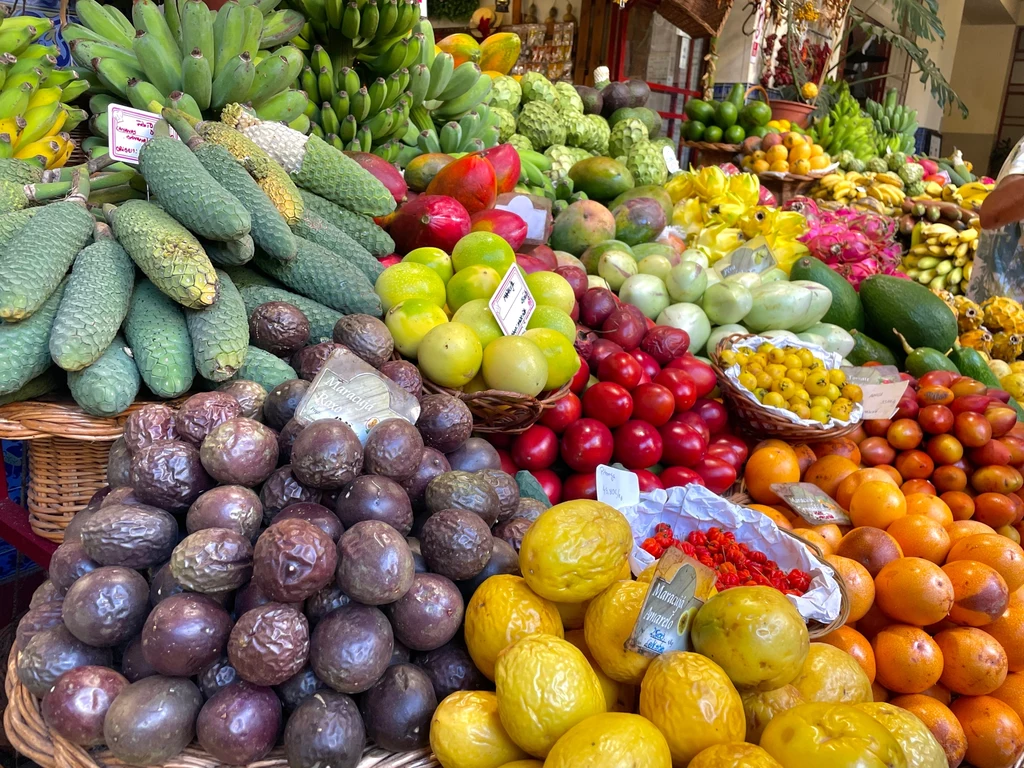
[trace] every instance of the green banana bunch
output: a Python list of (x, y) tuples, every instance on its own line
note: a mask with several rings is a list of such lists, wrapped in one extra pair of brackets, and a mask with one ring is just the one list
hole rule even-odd
[(877, 154), (875, 132), (871, 118), (862, 114), (859, 104), (850, 92), (848, 84), (844, 81), (839, 87), (839, 97), (828, 114), (816, 122), (813, 130), (817, 141), (827, 153), (833, 157), (844, 151), (850, 151), (858, 160), (865, 161)]
[(15, 158), (33, 161), (46, 169), (63, 167), (75, 145), (67, 132), (89, 117), (83, 110), (69, 105), (90, 86), (73, 71), (56, 69), (58, 52), (56, 46), (38, 41), (54, 27), (50, 19), (32, 16), (0, 17), (0, 158)]
[[(236, 102), (250, 104), (261, 119), (285, 122), (298, 129), (308, 126), (308, 99), (300, 90), (290, 88), (300, 74), (305, 59), (298, 47), (286, 45), (270, 51), (295, 36), (306, 22), (301, 13), (291, 9), (277, 9), (278, 0), (230, 0), (215, 13), (201, 0), (168, 0), (162, 8), (150, 0), (135, 0), (130, 21), (114, 8), (93, 0), (79, 0), (77, 11), (82, 23), (69, 25), (62, 30), (76, 65), (93, 80), (97, 94), (110, 94), (112, 101), (98, 100), (97, 106), (128, 102), (135, 108), (149, 110), (153, 102), (182, 110), (196, 118), (216, 117), (224, 104)], [(106, 135), (106, 110), (93, 112), (92, 129), (102, 135)]]
[(898, 102), (898, 89), (892, 88), (887, 92), (883, 104), (870, 99), (866, 100), (865, 109), (873, 121), (875, 130), (878, 135), (878, 153), (883, 156), (887, 151), (892, 152), (914, 153), (916, 145), (916, 134), (918, 127), (916, 110), (909, 110)]

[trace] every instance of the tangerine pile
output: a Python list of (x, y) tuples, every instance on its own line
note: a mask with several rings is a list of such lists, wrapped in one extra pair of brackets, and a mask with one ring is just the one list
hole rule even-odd
[[(852, 605), (847, 623), (821, 640), (851, 655), (871, 681), (874, 699), (914, 712), (942, 745), (950, 767), (968, 763), (976, 768), (1008, 767), (1024, 749), (1024, 552), (1019, 544), (1024, 504), (1016, 494), (1024, 452), (1017, 453), (1020, 429), (1004, 420), (1003, 405), (971, 399), (957, 407), (958, 400), (980, 395), (978, 382), (948, 379), (943, 385), (923, 380), (918, 390), (908, 390), (919, 411), (900, 403), (909, 412), (885, 424), (868, 422), (852, 436), (807, 447), (770, 440), (754, 448), (745, 471), (746, 487), (758, 510), (819, 548), (844, 581)], [(847, 511), (853, 526), (809, 525), (786, 508), (770, 487), (773, 483), (802, 481), (819, 487)], [(993, 487), (993, 476), (1010, 480), (1004, 486)], [(933, 409), (940, 405), (950, 411), (951, 419)], [(957, 432), (957, 422), (970, 427)], [(949, 448), (961, 445), (960, 456)]]

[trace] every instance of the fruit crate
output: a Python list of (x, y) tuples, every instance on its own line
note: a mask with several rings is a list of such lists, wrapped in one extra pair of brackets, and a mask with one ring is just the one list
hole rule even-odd
[[(87, 750), (72, 743), (50, 730), (43, 719), (40, 709), (40, 700), (31, 694), (18, 680), (16, 668), (17, 648), (15, 644), (10, 653), (5, 683), (5, 691), (9, 702), (4, 715), (4, 730), (13, 747), (23, 756), (45, 768), (123, 768), (123, 764), (105, 750)], [(428, 748), (402, 753), (394, 753), (368, 745), (357, 768), (442, 768)], [(228, 768), (227, 764), (221, 763), (195, 743), (164, 765), (182, 768)], [(260, 768), (289, 768), (283, 749), (279, 747), (257, 763), (251, 764)]]

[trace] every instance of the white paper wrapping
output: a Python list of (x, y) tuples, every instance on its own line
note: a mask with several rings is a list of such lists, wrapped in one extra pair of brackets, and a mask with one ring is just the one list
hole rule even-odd
[[(821, 178), (835, 172), (839, 167), (839, 162), (833, 162), (823, 169), (811, 170), (805, 174), (799, 174), (813, 178)], [(758, 175), (776, 179), (784, 179), (791, 175), (796, 175), (792, 171), (788, 172), (765, 171)]]
[(787, 596), (804, 619), (813, 619), (827, 624), (836, 619), (841, 612), (841, 595), (839, 586), (830, 571), (822, 569), (807, 547), (798, 540), (782, 532), (769, 517), (759, 512), (735, 505), (702, 486), (692, 484), (686, 486), (641, 493), (639, 505), (620, 510), (630, 523), (634, 538), (634, 546), (630, 556), (630, 566), (634, 575), (638, 575), (656, 559), (640, 547), (644, 540), (654, 535), (655, 526), (660, 523), (669, 523), (676, 538), (683, 539), (694, 530), (706, 531), (714, 526), (732, 532), (738, 541), (763, 552), (786, 572), (796, 567), (810, 574), (812, 578), (810, 589), (802, 596)]
[[(738, 380), (741, 370), (740, 364), (735, 364), (724, 370), (725, 376), (734, 383), (747, 399), (795, 424), (823, 429), (845, 426), (861, 421), (864, 409), (860, 403), (855, 403), (848, 421), (832, 418), (825, 424), (812, 419), (801, 419), (794, 413), (785, 409), (765, 405), (759, 402), (754, 393), (739, 384)], [(828, 370), (843, 368), (843, 355), (827, 351), (822, 347), (808, 342), (781, 337), (776, 338), (757, 336), (753, 336), (734, 345), (731, 350), (748, 349), (753, 352), (763, 343), (770, 343), (779, 348), (802, 348), (810, 350), (817, 357), (823, 361)]]

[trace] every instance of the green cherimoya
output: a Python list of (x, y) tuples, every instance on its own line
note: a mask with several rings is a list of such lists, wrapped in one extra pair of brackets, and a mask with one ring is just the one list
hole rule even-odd
[(526, 72), (519, 81), (522, 91), (522, 100), (523, 104), (541, 101), (553, 107), (557, 107), (559, 103), (558, 93), (552, 83), (540, 73), (534, 72)]
[(634, 144), (627, 153), (626, 160), (626, 166), (633, 175), (636, 186), (655, 185), (660, 186), (666, 182), (668, 177), (668, 170), (663, 153), (663, 148), (653, 142), (645, 140)]
[(897, 172), (907, 164), (907, 156), (902, 152), (893, 152), (886, 156), (887, 167), (889, 171)]
[(570, 170), (575, 163), (592, 156), (589, 152), (584, 149), (559, 145), (553, 145), (546, 150), (544, 154), (552, 161), (552, 168), (547, 173), (550, 179), (554, 180), (566, 178)]
[(897, 173), (902, 180), (908, 185), (922, 181), (924, 177), (924, 168), (917, 163), (907, 162), (897, 169)]
[(905, 190), (907, 195), (910, 197), (917, 197), (925, 194), (926, 190), (925, 185), (923, 181), (916, 181), (907, 185)]
[(510, 76), (500, 75), (493, 78), (491, 96), (489, 104), (492, 108), (497, 107), (514, 114), (519, 108), (523, 98), (523, 92), (520, 83)]
[(888, 171), (888, 167), (884, 158), (875, 156), (869, 159), (866, 163), (866, 168), (867, 172), (884, 173)]
[(533, 151), (534, 149), (533, 145), (529, 138), (519, 133), (514, 133), (504, 142), (509, 144), (519, 151)]
[(584, 116), (588, 121), (592, 123), (595, 133), (595, 137), (594, 145), (591, 149), (601, 155), (608, 155), (611, 129), (605, 118), (597, 114), (591, 114)]
[(609, 140), (609, 155), (614, 158), (626, 157), (632, 146), (642, 141), (648, 140), (648, 130), (645, 124), (637, 118), (628, 118), (618, 122), (611, 130)]
[(492, 106), (489, 108), (497, 121), (499, 143), (506, 143), (516, 130), (516, 118), (511, 112), (505, 109)]
[(574, 86), (568, 82), (560, 81), (554, 85), (559, 102), (561, 112), (565, 115), (571, 112), (581, 115), (584, 113), (584, 105), (582, 99), (577, 92)]
[(529, 139), (534, 149), (541, 150), (555, 144), (564, 144), (566, 137), (565, 127), (556, 110), (547, 103), (540, 101), (534, 101), (526, 104), (520, 114), (517, 127), (518, 132)]

